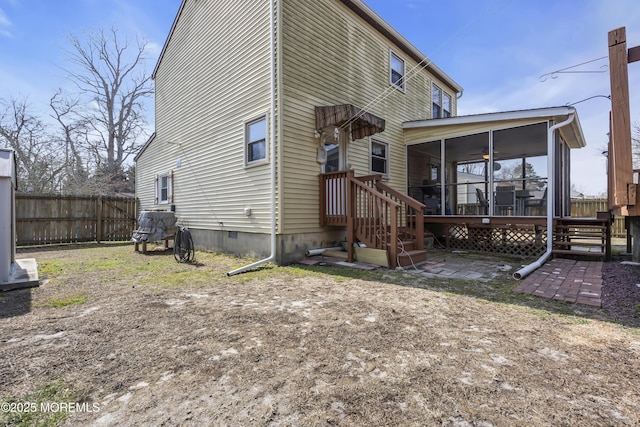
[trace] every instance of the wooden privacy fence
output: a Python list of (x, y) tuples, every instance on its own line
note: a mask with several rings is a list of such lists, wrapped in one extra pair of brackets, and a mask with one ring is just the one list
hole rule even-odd
[(49, 195), (38, 195), (23, 193), (16, 193), (16, 229), (17, 245), (21, 246), (66, 243), (114, 241), (124, 241), (129, 240), (136, 226), (137, 212), (137, 205), (135, 197), (73, 196)]
[[(575, 218), (595, 218), (598, 211), (599, 212), (604, 212), (608, 211), (607, 199), (571, 199), (571, 216)], [(615, 216), (612, 224), (611, 225), (611, 236), (616, 237), (625, 238), (626, 236), (625, 223), (625, 217), (621, 216)]]

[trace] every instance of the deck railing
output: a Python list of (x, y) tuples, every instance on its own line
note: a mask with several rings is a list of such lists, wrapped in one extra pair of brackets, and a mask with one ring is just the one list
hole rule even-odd
[(390, 198), (400, 204), (399, 221), (398, 225), (403, 235), (404, 239), (415, 241), (415, 249), (419, 250), (424, 249), (424, 205), (412, 198), (399, 192), (393, 188), (378, 180), (376, 184), (377, 189), (384, 195)]
[(380, 175), (355, 177), (353, 170), (320, 174), (320, 225), (347, 226), (348, 258), (353, 261), (353, 245), (358, 239), (368, 247), (385, 250), (388, 254), (390, 265), (396, 266), (399, 240), (414, 240), (415, 249), (424, 249), (424, 205), (383, 183)]
[(355, 175), (353, 170), (334, 172), (321, 174), (319, 182), (320, 188), (320, 226), (348, 226), (348, 182)]
[(351, 178), (350, 183), (350, 212), (354, 213), (349, 223), (354, 225), (348, 227), (348, 245), (349, 259), (353, 259), (351, 253), (356, 239), (362, 242), (368, 247), (385, 250), (388, 254), (390, 265), (395, 266), (398, 253), (398, 229), (400, 204), (382, 194), (374, 188), (357, 179)]

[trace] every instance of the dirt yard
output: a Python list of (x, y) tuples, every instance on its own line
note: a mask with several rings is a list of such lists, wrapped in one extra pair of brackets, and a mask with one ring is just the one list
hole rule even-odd
[(275, 267), (228, 278), (225, 273), (247, 261), (199, 252), (197, 266), (176, 263), (170, 253), (136, 254), (131, 245), (91, 245), (19, 253), (17, 257), (35, 257), (44, 283), (39, 288), (0, 294), (0, 424), (10, 425), (135, 426), (145, 425), (228, 426), (423, 426), (640, 425), (640, 329), (612, 322), (605, 311), (512, 293), (515, 282), (506, 273), (491, 283), (429, 279), (408, 273), (384, 270), (369, 272), (323, 267)]

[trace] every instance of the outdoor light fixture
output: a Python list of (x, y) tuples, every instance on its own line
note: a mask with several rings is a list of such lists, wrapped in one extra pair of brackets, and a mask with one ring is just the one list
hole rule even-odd
[(489, 154), (483, 154), (482, 157), (483, 159), (488, 160), (490, 158)]
[(316, 129), (314, 129), (313, 134), (314, 134), (314, 138), (316, 139), (320, 138), (321, 134), (321, 132)]

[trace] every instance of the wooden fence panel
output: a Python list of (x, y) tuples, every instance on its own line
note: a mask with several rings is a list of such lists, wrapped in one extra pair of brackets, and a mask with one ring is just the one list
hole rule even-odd
[(121, 241), (131, 239), (132, 231), (136, 228), (137, 214), (137, 204), (135, 198), (106, 198), (102, 197), (99, 202), (99, 207), (102, 214), (97, 217), (101, 219), (98, 228), (100, 232), (98, 236), (97, 240), (110, 241)]
[(130, 239), (132, 233), (136, 225), (136, 199), (121, 197), (41, 195), (37, 194), (16, 193), (16, 230), (17, 244), (22, 246), (64, 243), (72, 243), (98, 241), (122, 241)]

